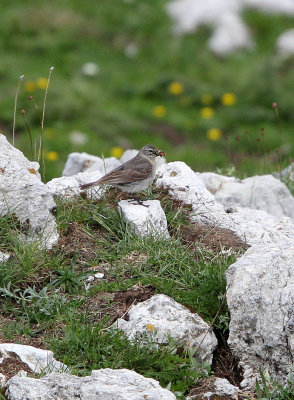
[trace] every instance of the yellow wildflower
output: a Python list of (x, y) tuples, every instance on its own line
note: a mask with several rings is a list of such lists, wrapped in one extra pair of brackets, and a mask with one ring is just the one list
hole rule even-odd
[(49, 151), (46, 156), (47, 160), (52, 161), (56, 161), (58, 158), (58, 153), (55, 151)]
[(209, 94), (204, 94), (201, 96), (201, 100), (202, 104), (206, 105), (210, 105), (213, 101), (213, 97)]
[(200, 113), (201, 117), (205, 119), (209, 119), (213, 118), (213, 117), (215, 113), (214, 109), (210, 107), (205, 107), (200, 109)]
[(237, 99), (236, 100), (236, 95), (232, 93), (225, 93), (221, 98), (221, 103), (225, 106), (231, 106), (235, 104)]
[(30, 93), (35, 91), (37, 87), (35, 82), (31, 81), (28, 81), (24, 83), (24, 88), (27, 92), (31, 92)]
[(154, 325), (152, 324), (147, 324), (146, 327), (150, 332), (154, 332), (156, 329)]
[(208, 139), (212, 141), (216, 141), (220, 139), (222, 135), (222, 134), (221, 130), (216, 128), (212, 128), (207, 131), (207, 135)]
[(40, 89), (45, 90), (47, 86), (48, 80), (47, 78), (38, 78), (36, 82), (37, 87)]
[(124, 151), (121, 147), (112, 147), (110, 151), (110, 155), (113, 157), (120, 158), (122, 155)]
[(165, 116), (167, 112), (166, 108), (164, 108), (166, 107), (162, 105), (158, 105), (154, 107), (153, 111), (153, 115), (157, 117), (157, 118), (161, 118)]
[(169, 85), (168, 89), (170, 94), (175, 95), (179, 95), (183, 93), (184, 89), (183, 85), (179, 82), (173, 82)]

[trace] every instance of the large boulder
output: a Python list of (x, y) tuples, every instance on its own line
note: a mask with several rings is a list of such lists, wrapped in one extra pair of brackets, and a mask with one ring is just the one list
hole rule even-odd
[(257, 244), (293, 240), (294, 234), (294, 225), (290, 218), (286, 217), (278, 218), (270, 215), (263, 211), (237, 207), (225, 207), (216, 201), (215, 197), (207, 190), (202, 180), (183, 162), (174, 162), (161, 166), (157, 172), (157, 178), (156, 185), (168, 191), (173, 198), (191, 206), (191, 220), (200, 224), (227, 229), (232, 231), (245, 242), (250, 245)]
[(56, 399), (71, 400), (75, 399), (86, 400), (144, 400), (148, 399), (157, 400), (176, 400), (175, 395), (168, 390), (161, 387), (157, 381), (150, 378), (146, 378), (139, 374), (133, 371), (125, 369), (111, 370), (113, 369), (102, 369), (98, 370), (94, 370), (90, 376), (80, 377), (63, 373), (51, 373), (39, 379), (24, 377), (13, 377), (8, 381), (5, 395), (8, 400), (34, 400), (38, 399), (47, 400)]
[(22, 152), (12, 146), (7, 140), (4, 135), (0, 135), (0, 145), (1, 149), (0, 156), (0, 216), (10, 215), (17, 219), (23, 224), (28, 224), (30, 229), (27, 238), (39, 241), (41, 245), (50, 248), (57, 242), (58, 238), (55, 219), (51, 212), (56, 207), (52, 196), (45, 184), (41, 182), (39, 172), (38, 174), (39, 164), (36, 162), (31, 162), (24, 156)]
[(231, 316), (229, 340), (230, 346), (234, 353), (240, 360), (240, 364), (244, 370), (244, 379), (242, 383), (242, 387), (251, 387), (255, 384), (255, 380), (259, 373), (259, 368), (269, 374), (280, 382), (284, 382), (293, 364), (294, 354), (294, 243), (292, 237), (292, 241), (281, 242), (277, 244), (254, 246), (248, 250), (238, 261), (229, 267), (226, 274), (227, 280), (227, 301)]
[(294, 219), (294, 198), (289, 190), (284, 183), (270, 175), (255, 176), (241, 180), (231, 177), (227, 177), (213, 173), (203, 173), (196, 175), (203, 180), (207, 188), (215, 197), (217, 201), (227, 207), (234, 206), (248, 207), (254, 209), (266, 211), (267, 213), (278, 217), (282, 217), (286, 216)]
[(212, 36), (209, 41), (208, 45), (211, 51), (218, 55), (225, 56), (240, 48), (250, 49), (253, 45), (248, 26), (243, 22), (242, 13), (245, 8), (255, 9), (267, 13), (278, 14), (283, 13), (287, 15), (294, 15), (294, 4), (293, 0), (224, 0), (209, 0), (205, 1), (185, 0), (172, 0), (167, 3), (167, 13), (172, 18), (174, 25), (174, 33), (181, 34), (195, 32), (200, 26), (207, 25), (212, 28)]
[(129, 310), (127, 320), (119, 318), (112, 327), (120, 329), (124, 331), (129, 339), (132, 340), (138, 335), (148, 335), (150, 339), (156, 343), (167, 343), (169, 336), (175, 339), (181, 345), (196, 349), (195, 356), (200, 363), (206, 361), (211, 364), (212, 360), (212, 356), (217, 344), (217, 340), (213, 332), (211, 332), (207, 323), (205, 323), (199, 315), (190, 311), (185, 307), (166, 295), (161, 294), (152, 296), (150, 299), (132, 306)]

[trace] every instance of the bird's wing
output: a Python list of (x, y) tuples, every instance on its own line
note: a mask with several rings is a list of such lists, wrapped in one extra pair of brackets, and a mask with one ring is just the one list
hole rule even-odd
[(151, 175), (153, 170), (153, 166), (151, 162), (142, 157), (135, 159), (130, 160), (118, 167), (108, 173), (99, 180), (99, 184), (129, 184), (137, 182), (146, 179)]

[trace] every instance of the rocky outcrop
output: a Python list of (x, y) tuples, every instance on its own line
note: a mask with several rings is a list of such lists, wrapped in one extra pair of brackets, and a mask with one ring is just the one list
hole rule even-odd
[(148, 399), (157, 400), (176, 400), (176, 396), (168, 390), (160, 387), (159, 383), (153, 379), (144, 377), (133, 371), (125, 369), (114, 370), (110, 369), (102, 369), (98, 370), (94, 370), (90, 376), (80, 377), (63, 373), (51, 373), (42, 378), (38, 379), (23, 377), (13, 377), (8, 381), (5, 395), (8, 400), (33, 400), (40, 399), (44, 400), (55, 399), (71, 400), (75, 399), (86, 400), (144, 400)]
[(113, 327), (123, 330), (129, 339), (133, 340), (138, 334), (143, 336), (147, 335), (151, 341), (159, 344), (168, 343), (168, 336), (173, 338), (181, 345), (187, 348), (191, 348), (195, 350), (195, 357), (202, 364), (205, 360), (211, 364), (212, 360), (212, 354), (217, 344), (217, 340), (213, 332), (211, 332), (207, 323), (205, 323), (199, 315), (191, 312), (185, 307), (166, 295), (161, 294), (151, 297), (150, 299), (132, 306), (128, 312), (128, 319), (119, 319), (114, 323)]
[(57, 241), (58, 236), (55, 219), (51, 212), (55, 209), (55, 204), (51, 194), (44, 183), (41, 182), (38, 170), (40, 165), (35, 162), (30, 162), (20, 151), (15, 148), (6, 140), (5, 136), (0, 134), (0, 145), (1, 149), (0, 156), (0, 216), (4, 216), (8, 215), (16, 219), (22, 224), (27, 227), (27, 234), (22, 235), (24, 240), (31, 240), (38, 241), (40, 245), (50, 249)]

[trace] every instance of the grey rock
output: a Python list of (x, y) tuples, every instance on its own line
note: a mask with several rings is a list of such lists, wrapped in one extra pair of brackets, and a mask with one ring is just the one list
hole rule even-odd
[[(89, 172), (88, 171), (71, 176), (64, 176), (57, 178), (55, 178), (48, 182), (46, 185), (50, 193), (54, 196), (58, 196), (62, 197), (69, 198), (80, 195), (81, 191), (79, 187), (81, 183), (84, 184), (90, 182), (95, 181), (101, 178), (103, 174), (97, 170)], [(105, 191), (106, 188), (97, 186), (87, 191), (87, 197), (99, 199)]]
[(29, 222), (30, 230), (29, 234), (22, 239), (38, 241), (40, 245), (50, 249), (57, 241), (59, 236), (57, 232), (55, 219), (51, 211), (56, 207), (52, 196), (45, 184), (40, 181), (40, 176), (38, 172), (39, 164), (35, 162), (31, 162), (18, 150), (11, 145), (4, 136), (0, 134), (0, 146), (1, 150), (0, 157), (0, 216), (4, 216), (8, 214), (13, 214), (22, 223)]
[(7, 253), (0, 252), (0, 264), (6, 261), (10, 258), (10, 254), (5, 254)]
[(231, 348), (240, 360), (240, 364), (244, 369), (244, 379), (242, 383), (243, 388), (251, 387), (255, 384), (255, 380), (259, 375), (259, 368), (281, 382), (285, 381), (294, 357), (294, 247), (293, 239), (288, 241), (282, 241), (268, 245), (253, 246), (235, 263), (229, 267), (226, 274), (227, 280), (227, 301), (231, 316), (229, 342)]
[(200, 224), (228, 229), (232, 231), (245, 242), (251, 245), (265, 243), (293, 240), (294, 234), (294, 225), (292, 220), (287, 217), (278, 218), (270, 215), (263, 211), (237, 207), (227, 209), (222, 205), (216, 201), (215, 197), (206, 188), (202, 180), (183, 162), (172, 162), (160, 167), (157, 173), (156, 185), (167, 190), (172, 197), (192, 206), (191, 220)]
[(132, 306), (128, 312), (128, 320), (118, 319), (111, 327), (120, 329), (124, 331), (129, 339), (132, 340), (139, 334), (148, 335), (151, 340), (156, 343), (168, 343), (168, 336), (172, 337), (182, 345), (196, 349), (195, 356), (199, 362), (208, 361), (211, 365), (212, 359), (212, 354), (217, 344), (217, 340), (213, 332), (209, 331), (209, 325), (203, 321), (199, 315), (191, 312), (185, 307), (166, 295), (161, 294), (150, 297), (150, 299)]
[(153, 400), (176, 400), (176, 397), (169, 390), (161, 388), (158, 382), (150, 378), (146, 378), (133, 371), (125, 369), (116, 370), (108, 369), (93, 370), (91, 375), (86, 377), (79, 377), (63, 373), (51, 373), (40, 379), (14, 377), (9, 380), (7, 384), (6, 396), (8, 400), (60, 400), (71, 400), (75, 399), (86, 400), (144, 400), (148, 399)]
[(0, 350), (1, 356), (0, 361), (0, 365), (6, 359), (11, 357), (9, 353), (13, 353), (17, 355), (23, 363), (27, 364), (31, 371), (38, 374), (42, 372), (63, 371), (67, 369), (66, 365), (56, 360), (55, 359), (52, 351), (40, 349), (32, 346), (12, 343), (0, 343)]
[(135, 200), (131, 201), (127, 200), (123, 200), (118, 203), (119, 211), (126, 223), (128, 223), (132, 231), (137, 235), (142, 237), (150, 235), (167, 239), (171, 238), (170, 237), (167, 227), (167, 222), (166, 217), (162, 208), (158, 200), (150, 200), (144, 201), (143, 205), (138, 204)]
[(62, 173), (63, 176), (70, 176), (78, 174), (79, 172), (92, 171), (99, 171), (103, 175), (104, 175), (121, 164), (121, 162), (114, 157), (105, 158), (105, 159), (86, 153), (82, 153), (74, 152), (69, 155)]
[(234, 206), (246, 207), (258, 210), (262, 210), (272, 215), (279, 217), (289, 217), (294, 219), (294, 198), (289, 190), (284, 183), (270, 175), (255, 176), (241, 180), (212, 173), (204, 173), (196, 175), (203, 180), (208, 190), (215, 195), (215, 200), (227, 207)]

